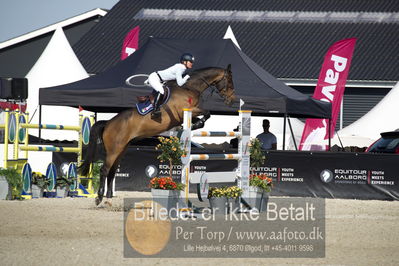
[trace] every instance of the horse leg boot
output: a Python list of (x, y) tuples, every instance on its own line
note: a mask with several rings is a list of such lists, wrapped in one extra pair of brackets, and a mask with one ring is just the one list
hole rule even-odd
[(110, 207), (112, 206), (113, 188), (113, 183), (117, 167), (119, 163), (114, 163), (114, 164), (110, 170), (107, 177), (107, 187), (106, 198), (107, 198), (104, 204), (108, 205)]
[(208, 112), (204, 114), (203, 118), (198, 118), (198, 119), (194, 121), (194, 118), (193, 121), (191, 129), (193, 130), (197, 129), (202, 128), (204, 127), (205, 123), (210, 117), (210, 113)]
[(157, 94), (154, 100), (154, 108), (151, 114), (152, 119), (153, 118), (156, 118), (160, 116), (161, 112), (160, 111), (160, 104), (162, 100), (163, 96), (164, 95), (159, 92), (157, 92)]
[(111, 199), (113, 196), (113, 179), (114, 181), (113, 175), (116, 173), (110, 171), (109, 175), (108, 173), (107, 182), (107, 190), (106, 195), (107, 199)]
[(104, 164), (101, 168), (100, 173), (100, 186), (98, 192), (98, 194), (95, 200), (95, 203), (97, 207), (102, 201), (104, 193), (105, 187), (105, 183), (108, 171), (105, 166)]
[(195, 130), (201, 128), (203, 128), (205, 123), (205, 122), (204, 118), (201, 118), (195, 121), (193, 119), (192, 127), (191, 125), (191, 130)]

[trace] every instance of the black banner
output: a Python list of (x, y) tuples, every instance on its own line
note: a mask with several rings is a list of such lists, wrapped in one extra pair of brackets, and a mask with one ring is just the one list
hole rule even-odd
[[(280, 151), (267, 152), (264, 166), (252, 170), (258, 173), (264, 173), (273, 178), (274, 186), (271, 196), (289, 196), (335, 198), (392, 200), (399, 200), (398, 169), (397, 165), (399, 157), (396, 155), (361, 153), (302, 152)], [(148, 183), (153, 176), (169, 176), (169, 168), (168, 163), (161, 163), (156, 158), (159, 152), (150, 148), (142, 148), (130, 147), (126, 153), (116, 174), (116, 191), (149, 191)], [(194, 161), (191, 167), (191, 172), (201, 172), (234, 171), (237, 166), (237, 161)], [(53, 161), (59, 165), (63, 162), (76, 160), (73, 154), (59, 153), (53, 153)], [(173, 179), (180, 180), (181, 166), (173, 166)], [(222, 151), (213, 150), (193, 149), (193, 153), (221, 153)], [(191, 186), (190, 190), (195, 193), (195, 186)], [(237, 152), (233, 150), (225, 152)]]
[(265, 166), (255, 170), (258, 172), (263, 172), (272, 177), (275, 182), (275, 186), (271, 195), (288, 196), (335, 198), (364, 199), (372, 199), (395, 200), (399, 200), (399, 192), (397, 164), (399, 157), (396, 155), (361, 153), (302, 152), (283, 152), (278, 151), (267, 153)]

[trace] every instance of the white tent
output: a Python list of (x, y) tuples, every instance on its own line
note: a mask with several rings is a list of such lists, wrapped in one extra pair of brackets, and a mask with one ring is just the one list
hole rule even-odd
[[(393, 131), (399, 128), (399, 122), (398, 118), (399, 110), (399, 83), (397, 83), (385, 97), (372, 109), (369, 112), (353, 123), (339, 131), (338, 134), (344, 146), (368, 146), (380, 137), (381, 132)], [(334, 143), (338, 141), (335, 135)]]
[(230, 25), (229, 25), (223, 38), (224, 39), (228, 39), (232, 40), (232, 41), (241, 51), (241, 48), (238, 43), (238, 41), (237, 41)]
[[(65, 35), (62, 28), (57, 28), (45, 49), (35, 64), (26, 76), (28, 79), (28, 91), (27, 108), (30, 117), (31, 123), (38, 124), (39, 120), (38, 101), (39, 103), (39, 88), (55, 86), (73, 82), (89, 77), (87, 73), (76, 56)], [(79, 125), (78, 111), (76, 108), (56, 106), (42, 106), (42, 124)], [(47, 130), (42, 130), (41, 136), (45, 139), (74, 140), (78, 140), (78, 133), (73, 131)], [(38, 130), (34, 129), (30, 129), (28, 134), (38, 136)]]

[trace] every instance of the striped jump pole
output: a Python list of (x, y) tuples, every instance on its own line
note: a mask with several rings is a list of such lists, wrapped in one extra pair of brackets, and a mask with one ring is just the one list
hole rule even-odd
[(241, 133), (232, 131), (231, 132), (221, 131), (201, 131), (197, 132), (192, 132), (192, 136), (195, 137), (237, 137), (241, 136)]
[(71, 147), (64, 147), (46, 146), (26, 146), (28, 147), (23, 146), (19, 148), (21, 149), (19, 150), (26, 151), (41, 151), (54, 152), (58, 152), (75, 153), (79, 153), (80, 151), (80, 149), (79, 148)]
[[(197, 131), (193, 132), (191, 131), (192, 121), (192, 109), (183, 109), (184, 113), (183, 122), (183, 131), (180, 138), (182, 149), (185, 150), (185, 155), (181, 157), (182, 165), (182, 173), (181, 182), (185, 185), (185, 189), (181, 196), (185, 198), (185, 201), (188, 206), (188, 201), (190, 177), (190, 165), (191, 161), (200, 160), (238, 160), (238, 165), (236, 175), (239, 187), (243, 189), (243, 198), (249, 198), (249, 177), (250, 155), (249, 149), (250, 137), (251, 115), (251, 111), (239, 110), (239, 116), (240, 120), (239, 125), (239, 132), (223, 131)], [(191, 154), (191, 141), (192, 137), (198, 137), (237, 137), (239, 141), (238, 150), (238, 154)]]
[(241, 155), (239, 154), (192, 154), (194, 155), (190, 155), (190, 161), (201, 160), (241, 160)]
[[(25, 130), (25, 135), (26, 139), (22, 142), (26, 145), (20, 147), (18, 142), (16, 146), (19, 147), (19, 150), (27, 152), (30, 151), (41, 151), (54, 152), (58, 152), (77, 153), (79, 158), (81, 159), (81, 147), (67, 147), (45, 146), (29, 146), (28, 139), (28, 129), (41, 129), (58, 130), (62, 130), (77, 131), (79, 134), (79, 143), (82, 141), (80, 132), (82, 127), (80, 126), (57, 125), (51, 124), (38, 124), (20, 123), (22, 124), (17, 124), (17, 128)], [(77, 161), (80, 162), (80, 160)]]
[(81, 127), (79, 126), (69, 126), (61, 125), (43, 124), (21, 124), (20, 126), (21, 128), (40, 129), (48, 129), (63, 130), (67, 130), (80, 131)]

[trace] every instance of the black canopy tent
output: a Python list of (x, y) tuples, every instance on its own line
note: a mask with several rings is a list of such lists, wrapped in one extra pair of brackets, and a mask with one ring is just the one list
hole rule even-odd
[(124, 109), (133, 107), (136, 102), (136, 96), (150, 92), (148, 87), (132, 87), (125, 84), (125, 80), (129, 77), (136, 74), (147, 74), (167, 67), (177, 62), (181, 54), (188, 51), (195, 56), (195, 69), (212, 66), (226, 68), (228, 64), (232, 64), (233, 78), (237, 99), (231, 108), (224, 105), (221, 98), (215, 93), (213, 94), (208, 90), (207, 100), (204, 104), (204, 108), (208, 109), (214, 114), (236, 114), (239, 107), (239, 98), (245, 102), (244, 109), (252, 110), (254, 115), (269, 116), (284, 116), (284, 114), (295, 117), (329, 118), (331, 114), (331, 104), (315, 100), (293, 89), (277, 79), (260, 67), (240, 50), (229, 40), (187, 40), (150, 38), (143, 46), (129, 57), (104, 72), (80, 81), (55, 87), (41, 88), (39, 94), (39, 105), (56, 105), (77, 107), (81, 106), (88, 110), (98, 112), (118, 112)]
[(319, 118), (331, 118), (331, 104), (316, 100), (293, 89), (277, 79), (260, 67), (233, 44), (232, 40), (188, 40), (149, 38), (147, 42), (128, 58), (118, 63), (104, 72), (80, 81), (64, 85), (39, 89), (39, 105), (53, 105), (77, 107), (81, 106), (87, 110), (97, 112), (119, 112), (125, 109), (134, 107), (136, 103), (136, 97), (150, 92), (147, 86), (137, 87), (128, 86), (125, 82), (128, 77), (139, 74), (148, 74), (154, 71), (166, 68), (177, 62), (182, 53), (189, 52), (195, 56), (195, 69), (213, 66), (226, 68), (228, 64), (232, 64), (233, 79), (235, 90), (236, 100), (231, 107), (226, 106), (218, 94), (208, 90), (203, 94), (204, 101), (201, 106), (212, 114), (231, 115), (236, 115), (239, 108), (240, 98), (245, 102), (241, 109), (252, 110), (252, 115), (263, 116), (273, 116)]

